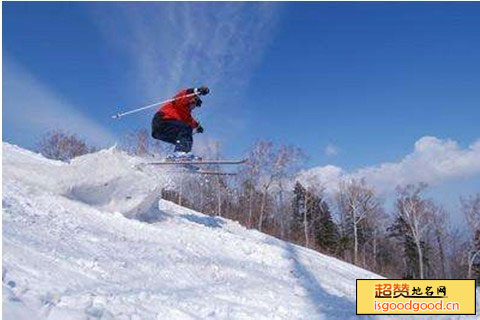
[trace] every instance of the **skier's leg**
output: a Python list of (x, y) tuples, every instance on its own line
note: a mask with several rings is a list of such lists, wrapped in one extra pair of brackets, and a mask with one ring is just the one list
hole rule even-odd
[(181, 152), (186, 152), (186, 153), (190, 152), (192, 148), (193, 140), (192, 136), (193, 132), (192, 128), (189, 125), (182, 122), (178, 122), (177, 124), (178, 132), (174, 151), (176, 152), (180, 151)]
[(193, 138), (192, 139), (193, 132), (192, 128), (187, 124), (181, 121), (175, 120), (163, 120), (161, 115), (156, 114), (152, 121), (152, 137), (159, 140), (170, 143), (175, 145), (174, 155), (168, 156), (173, 159), (182, 158), (192, 160), (201, 158), (193, 156), (190, 152), (192, 148)]
[(152, 120), (152, 137), (155, 139), (170, 143), (175, 145), (177, 141), (178, 130), (177, 126), (174, 121), (168, 120), (162, 120), (161, 114), (157, 113)]
[[(177, 141), (175, 145), (174, 158), (178, 160), (179, 159), (185, 161), (201, 160), (201, 158), (194, 155), (190, 152), (192, 148), (193, 140), (192, 136), (193, 134), (193, 130), (189, 125), (182, 122), (178, 122), (180, 123), (176, 123), (178, 130)], [(184, 167), (192, 171), (196, 171), (200, 169), (199, 167), (191, 164), (184, 164)]]

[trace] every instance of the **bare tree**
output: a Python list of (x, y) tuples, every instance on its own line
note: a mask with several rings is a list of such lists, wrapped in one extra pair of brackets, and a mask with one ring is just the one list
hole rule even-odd
[(430, 209), (428, 200), (424, 199), (422, 193), (427, 186), (427, 185), (421, 182), (418, 186), (408, 185), (405, 187), (397, 187), (398, 196), (395, 203), (397, 215), (406, 223), (406, 225), (415, 244), (418, 256), (418, 263), (420, 279), (424, 279), (425, 274), (424, 269), (424, 255), (423, 246), (426, 239), (426, 233), (431, 224), (431, 218), (432, 213)]
[(279, 220), (280, 237), (281, 239), (285, 239), (286, 228), (287, 222), (285, 221), (286, 219), (286, 213), (285, 207), (286, 209), (285, 197), (286, 193), (285, 186), (285, 182), (281, 179), (278, 184), (278, 191), (277, 193), (278, 197), (277, 204), (277, 211), (280, 217), (279, 216), (278, 222)]
[[(267, 210), (267, 204), (273, 201), (271, 191), (273, 186), (277, 187), (279, 193), (277, 198), (283, 203), (284, 189), (285, 180), (294, 172), (294, 168), (303, 158), (303, 152), (298, 148), (291, 146), (281, 146), (277, 148), (272, 141), (264, 140), (259, 140), (252, 147), (247, 157), (248, 161), (243, 167), (241, 174), (244, 180), (243, 185), (248, 188), (247, 194), (248, 208), (248, 226), (252, 227), (254, 223), (254, 205), (257, 198), (257, 193), (260, 194), (258, 202), (259, 202), (257, 228), (261, 231), (264, 223)], [(279, 212), (284, 212), (280, 209)]]
[(285, 187), (294, 177), (298, 171), (299, 167), (306, 158), (305, 154), (300, 148), (289, 145), (281, 145), (276, 152), (275, 161), (272, 165), (272, 170), (273, 180), (275, 184), (275, 189), (277, 190), (279, 202), (277, 206), (281, 209), (276, 212), (276, 218), (279, 222), (282, 236), (284, 235), (287, 223), (286, 221), (287, 217), (284, 209), (286, 205), (284, 201), (285, 191)]
[(387, 228), (387, 226), (389, 219), (383, 207), (383, 204), (378, 200), (379, 203), (377, 208), (369, 213), (366, 217), (366, 224), (368, 228), (369, 236), (368, 242), (365, 238), (363, 246), (363, 267), (367, 267), (366, 257), (367, 255), (367, 246), (369, 243), (371, 250), (371, 259), (368, 259), (372, 262), (371, 267), (373, 270), (377, 270), (377, 266), (379, 247), (379, 241), (385, 241), (386, 236), (384, 232)]
[(359, 181), (354, 179), (347, 182), (344, 181), (340, 183), (340, 186), (335, 198), (339, 209), (341, 213), (345, 218), (343, 219), (345, 223), (351, 223), (353, 229), (354, 243), (354, 264), (358, 264), (359, 238), (359, 231), (361, 224), (369, 215), (374, 213), (379, 207), (379, 201), (375, 194), (374, 190), (371, 187), (367, 186), (363, 179)]
[[(258, 140), (254, 145), (249, 153), (247, 161), (243, 169), (243, 174), (247, 180), (247, 186), (249, 187), (248, 206), (248, 226), (253, 227), (253, 196), (255, 192), (255, 187), (259, 182), (261, 178), (264, 179), (265, 173), (269, 171), (268, 169), (273, 161), (274, 155), (274, 147), (272, 141)], [(272, 182), (269, 176), (262, 184), (262, 194), (261, 207), (260, 211), (263, 211), (265, 206), (266, 194)]]
[(274, 183), (279, 183), (280, 181), (288, 176), (289, 172), (298, 162), (303, 156), (302, 150), (292, 146), (281, 146), (276, 150), (275, 150), (272, 142), (266, 142), (258, 145), (262, 163), (260, 167), (263, 180), (262, 187), (262, 196), (260, 208), (260, 215), (258, 223), (258, 230), (262, 230), (264, 220), (266, 203), (267, 196), (270, 189)]
[(93, 147), (89, 147), (83, 139), (78, 138), (75, 134), (71, 134), (58, 130), (53, 130), (46, 133), (37, 144), (37, 150), (46, 157), (52, 159), (64, 161), (68, 161), (78, 156), (93, 152), (97, 149)]
[(468, 255), (464, 254), (470, 252), (469, 248), (468, 241), (465, 241), (466, 231), (465, 233), (465, 228), (459, 226), (451, 225), (449, 227), (449, 236), (446, 242), (446, 254), (448, 263), (447, 264), (448, 268), (449, 278), (455, 279), (456, 278), (467, 278), (468, 267), (465, 263), (465, 258), (468, 258)]
[[(209, 179), (209, 183), (211, 183), (215, 190), (215, 194), (211, 196), (215, 197), (215, 210), (214, 208), (215, 215), (221, 216), (223, 211), (222, 205), (226, 197), (227, 189), (225, 178), (220, 176), (218, 176), (212, 179)], [(209, 159), (222, 159), (221, 150), (221, 145), (219, 141), (211, 141), (211, 142), (204, 144), (201, 149), (202, 155)], [(219, 166), (212, 165), (208, 167), (211, 169), (220, 170)]]
[(275, 151), (273, 149), (273, 143), (269, 143), (264, 145), (262, 145), (266, 148), (262, 150), (262, 146), (261, 145), (259, 151), (264, 153), (264, 158), (265, 162), (261, 168), (263, 169), (264, 177), (263, 175), (264, 180), (262, 184), (262, 197), (260, 207), (260, 214), (258, 224), (258, 230), (262, 232), (262, 227), (264, 220), (265, 209), (267, 196), (269, 190), (272, 184), (275, 180), (274, 162), (276, 157)]
[(445, 245), (446, 241), (449, 241), (449, 235), (447, 227), (446, 229), (448, 215), (444, 208), (440, 206), (435, 205), (431, 200), (429, 204), (429, 209), (431, 213), (429, 216), (432, 218), (429, 222), (431, 226), (430, 232), (431, 242), (436, 245), (436, 257), (439, 261), (434, 265), (440, 265), (440, 268), (435, 268), (433, 271), (437, 274), (433, 275), (438, 278), (447, 278), (448, 268), (448, 260), (446, 256), (446, 250)]
[(471, 196), (465, 199), (461, 197), (462, 210), (466, 218), (468, 225), (470, 233), (469, 249), (467, 254), (468, 258), (468, 278), (472, 278), (472, 272), (473, 266), (478, 257), (480, 259), (480, 193), (478, 193), (474, 196)]
[(122, 137), (121, 144), (122, 149), (133, 155), (140, 155), (145, 154), (149, 147), (148, 142), (148, 131), (143, 128), (138, 128), (140, 129), (131, 130)]

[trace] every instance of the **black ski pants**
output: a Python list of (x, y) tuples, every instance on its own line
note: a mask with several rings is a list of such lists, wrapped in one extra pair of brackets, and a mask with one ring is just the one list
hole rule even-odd
[(157, 112), (152, 120), (152, 137), (156, 139), (170, 143), (175, 145), (175, 151), (190, 152), (192, 148), (193, 140), (192, 136), (193, 132), (192, 128), (187, 124), (181, 121), (177, 120), (166, 120), (162, 118), (161, 112)]

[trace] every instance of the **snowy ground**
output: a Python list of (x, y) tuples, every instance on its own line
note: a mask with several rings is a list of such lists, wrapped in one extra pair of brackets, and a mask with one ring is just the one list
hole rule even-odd
[[(248, 230), (229, 220), (207, 216), (159, 199), (161, 187), (173, 182), (160, 169), (139, 171), (133, 167), (139, 160), (114, 149), (107, 150), (77, 158), (70, 164), (52, 161), (15, 146), (3, 142), (3, 319), (284, 319), (382, 319), (387, 317), (355, 316), (355, 278), (380, 278), (375, 274), (313, 251), (284, 242), (253, 230)], [(411, 318), (417, 320), (430, 318), (416, 316)], [(472, 319), (476, 316), (465, 316), (459, 318)]]

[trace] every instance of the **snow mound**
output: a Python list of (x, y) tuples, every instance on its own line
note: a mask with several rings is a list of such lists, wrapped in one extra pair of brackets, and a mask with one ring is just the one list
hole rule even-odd
[(39, 155), (3, 142), (3, 264), (3, 319), (292, 319), (355, 319), (355, 278), (380, 278), (375, 274), (316, 252), (287, 243), (253, 230), (248, 230), (235, 222), (218, 217), (210, 217), (160, 199), (161, 188), (174, 185), (174, 177), (158, 168), (148, 171), (137, 170), (136, 166), (141, 160), (114, 148), (76, 158), (69, 164), (46, 159)]

